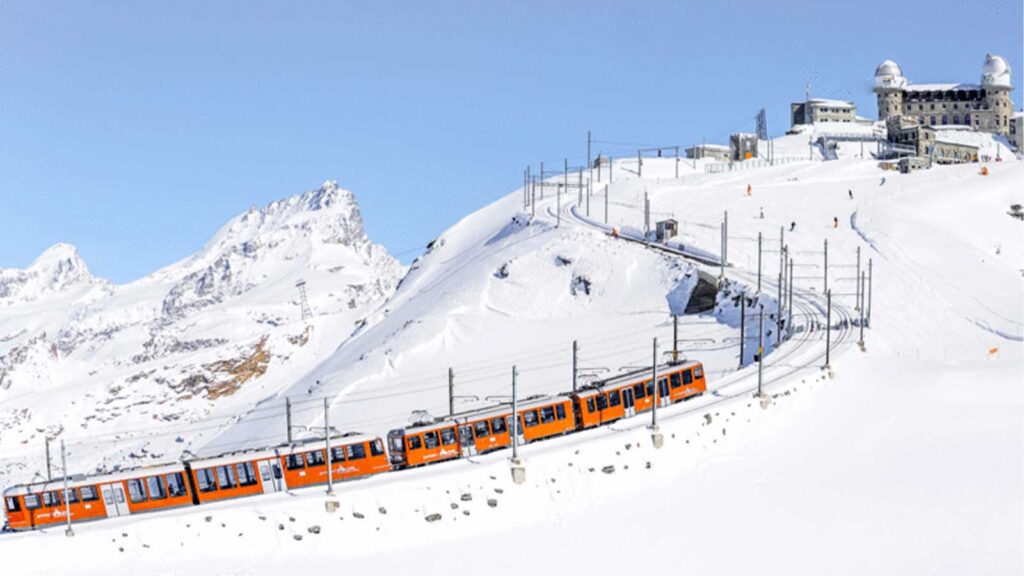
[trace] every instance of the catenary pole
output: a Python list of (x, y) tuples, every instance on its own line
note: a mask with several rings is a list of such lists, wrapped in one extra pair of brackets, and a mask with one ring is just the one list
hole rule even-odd
[(741, 302), (740, 334), (740, 350), (739, 367), (742, 368), (744, 364), (745, 340), (745, 319), (746, 315), (745, 311), (746, 307), (746, 300), (747, 298), (745, 292), (741, 294)]
[(52, 482), (51, 460), (50, 451), (50, 439), (49, 435), (44, 435), (45, 446), (46, 466), (47, 478), (47, 482)]
[(762, 293), (761, 292), (762, 286), (762, 234), (760, 231), (758, 234), (758, 258), (757, 267), (758, 271), (757, 290), (758, 294)]
[(862, 307), (862, 298), (863, 292), (860, 285), (861, 269), (861, 247), (857, 245), (856, 252), (856, 262), (857, 278), (855, 294), (855, 310), (859, 311)]
[(62, 437), (60, 444), (61, 452), (61, 458), (63, 482), (63, 499), (65, 506), (65, 515), (67, 527), (65, 532), (68, 537), (73, 536), (74, 532), (71, 525), (70, 499), (68, 498), (69, 492), (68, 484), (69, 480), (67, 467), (65, 443)]
[(789, 268), (788, 281), (789, 285), (788, 292), (788, 302), (787, 311), (788, 315), (787, 324), (789, 332), (792, 335), (793, 327), (793, 305), (792, 301), (793, 297), (793, 262), (791, 258), (789, 260)]
[(673, 314), (673, 348), (672, 359), (673, 363), (678, 362), (678, 316)]
[(291, 402), (289, 397), (286, 397), (286, 416), (287, 438), (288, 444), (292, 444), (293, 440), (292, 429), (292, 421)]
[(824, 241), (824, 269), (823, 273), (824, 287), (823, 291), (827, 292), (829, 291), (828, 286), (828, 243), (827, 238)]
[(652, 429), (656, 430), (658, 425), (657, 418), (657, 409), (660, 398), (660, 393), (657, 378), (658, 378), (657, 369), (657, 339), (656, 336), (653, 340), (652, 351), (652, 385), (654, 394), (652, 404), (652, 421), (651, 425)]
[(871, 321), (872, 301), (871, 297), (872, 293), (872, 259), (869, 258), (868, 265), (868, 288), (867, 311), (867, 322), (870, 327)]
[(448, 397), (449, 413), (449, 417), (454, 417), (454, 371), (452, 367), (448, 367)]
[(759, 329), (758, 342), (759, 340), (758, 351), (758, 391), (757, 395), (759, 398), (763, 396), (762, 392), (763, 380), (763, 368), (764, 346), (764, 305), (760, 303)]
[(333, 460), (330, 443), (331, 431), (329, 417), (329, 403), (327, 398), (323, 398), (324, 419), (325, 447), (327, 466), (327, 495), (334, 495), (333, 484)]
[(831, 330), (831, 291), (826, 291), (827, 301), (826, 331), (826, 352), (825, 369), (830, 367)]
[(578, 343), (575, 339), (572, 344), (572, 387), (573, 393), (576, 393), (578, 388)]
[[(865, 307), (861, 306), (859, 312), (860, 312), (859, 331), (859, 345), (863, 350), (864, 346), (864, 308)], [(861, 271), (861, 275), (859, 279), (859, 283), (861, 287), (861, 291), (863, 292), (866, 281), (866, 273)]]

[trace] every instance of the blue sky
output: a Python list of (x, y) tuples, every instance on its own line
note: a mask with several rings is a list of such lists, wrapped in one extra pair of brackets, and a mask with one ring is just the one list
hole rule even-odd
[(725, 140), (730, 132), (753, 129), (756, 110), (766, 106), (771, 133), (787, 128), (789, 101), (802, 98), (808, 81), (815, 95), (855, 100), (861, 114), (874, 117), (877, 108), (870, 88), (874, 66), (887, 57), (897, 61), (911, 81), (977, 81), (986, 51), (1007, 57), (1018, 85), (1023, 71), (1020, 0), (953, 2), (727, 2), (530, 2), (71, 2), (5, 1), (0, 2), (0, 267), (22, 267), (57, 241), (76, 245), (94, 274), (120, 282), (136, 279), (196, 251), (226, 220), (250, 207), (302, 192), (332, 178), (357, 194), (370, 236), (407, 261), (427, 242), (463, 216), (516, 188), (526, 164), (582, 162), (588, 128), (602, 150), (627, 155), (636, 145), (670, 145)]

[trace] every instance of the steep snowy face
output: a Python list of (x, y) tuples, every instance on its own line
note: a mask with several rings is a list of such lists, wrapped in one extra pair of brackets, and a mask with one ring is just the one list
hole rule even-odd
[(33, 301), (50, 295), (64, 293), (70, 290), (102, 282), (92, 277), (85, 263), (79, 255), (75, 247), (67, 244), (56, 244), (45, 251), (26, 269), (0, 269), (0, 307), (13, 305), (17, 303)]
[[(226, 422), (216, 414), (232, 414), (289, 384), (316, 365), (321, 350), (333, 350), (393, 293), (406, 268), (367, 237), (354, 195), (331, 180), (316, 189), (246, 211), (225, 224), (198, 253), (135, 282), (120, 286), (93, 278), (73, 247), (60, 244), (46, 251), (26, 270), (0, 270), (0, 454), (68, 429), (67, 438), (107, 434), (126, 428), (140, 430), (145, 440), (124, 444), (105, 442), (78, 449), (77, 458), (95, 447), (111, 467), (139, 458), (175, 457), (189, 444), (175, 442), (189, 422), (204, 430), (217, 427), (198, 422)], [(25, 459), (0, 457), (0, 485), (4, 484), (4, 472)], [(97, 455), (88, 466), (102, 465), (103, 458)]]

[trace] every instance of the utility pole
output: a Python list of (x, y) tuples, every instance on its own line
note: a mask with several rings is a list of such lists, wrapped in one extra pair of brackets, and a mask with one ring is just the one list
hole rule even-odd
[(609, 179), (609, 183), (613, 183), (613, 175), (614, 161), (613, 157), (609, 154), (609, 171), (608, 169), (609, 175), (608, 174)]
[(863, 292), (860, 285), (861, 269), (861, 247), (857, 245), (856, 252), (857, 285), (855, 293), (855, 310), (859, 311), (862, 307), (862, 298)]
[(657, 410), (660, 399), (660, 387), (658, 381), (657, 367), (658, 353), (657, 338), (653, 338), (652, 365), (652, 384), (653, 390), (652, 413), (652, 422), (651, 426), (652, 442), (655, 448), (661, 448), (663, 443), (663, 437), (660, 431), (657, 420)]
[(286, 397), (286, 417), (287, 437), (288, 445), (292, 444), (293, 440), (292, 431), (292, 417), (290, 397)]
[(824, 241), (824, 271), (823, 275), (824, 283), (824, 287), (823, 291), (827, 292), (829, 291), (828, 286), (828, 243), (827, 238)]
[(67, 527), (65, 533), (68, 537), (74, 536), (74, 532), (71, 525), (70, 502), (68, 497), (69, 493), (68, 482), (68, 474), (66, 460), (66, 452), (63, 437), (60, 444), (61, 450), (61, 459), (63, 475), (63, 498), (65, 506), (65, 512)]
[(679, 146), (675, 146), (675, 178), (679, 180), (679, 165), (680, 161), (679, 152)]
[(763, 368), (764, 346), (764, 305), (760, 303), (759, 335), (758, 358), (758, 388), (757, 397), (762, 399), (763, 395), (762, 391), (763, 381)]
[(609, 195), (609, 185), (607, 184), (605, 185), (604, 206), (604, 223), (607, 224), (608, 222), (608, 218), (609, 198), (608, 193)]
[(644, 196), (644, 224), (645, 242), (649, 241), (650, 229), (650, 206), (648, 194), (645, 189)]
[(519, 433), (520, 431), (518, 409), (517, 384), (517, 368), (514, 364), (512, 372), (512, 425), (510, 428), (512, 436), (512, 447), (513, 451), (511, 463), (511, 472), (514, 483), (521, 484), (525, 482), (525, 469), (518, 454)]
[(531, 187), (531, 202), (530, 200), (531, 208), (531, 214), (532, 218), (536, 218), (536, 184), (532, 182)]
[(725, 232), (724, 235), (724, 245), (723, 262), (723, 266), (725, 266), (727, 262), (728, 258), (728, 239), (729, 235), (728, 222), (728, 213), (726, 210), (724, 213), (724, 220), (723, 220)]
[(745, 340), (745, 321), (746, 295), (744, 291), (741, 295), (740, 341), (740, 349), (739, 368), (743, 368), (744, 364)]
[(673, 314), (673, 347), (672, 362), (677, 364), (678, 360), (678, 316)]
[(638, 178), (642, 178), (642, 159), (641, 152), (638, 148), (637, 156), (638, 160)]
[(50, 446), (50, 438), (48, 434), (44, 436), (45, 444), (46, 465), (47, 477), (47, 483), (52, 481)]
[(780, 262), (780, 271), (783, 271), (785, 269), (784, 258), (785, 254), (784, 253), (785, 248), (784, 237), (784, 226), (780, 226), (780, 242), (779, 246)]
[(792, 335), (793, 327), (792, 323), (793, 321), (793, 306), (792, 302), (793, 294), (793, 263), (792, 259), (789, 259), (789, 268), (788, 281), (789, 285), (788, 290), (788, 302), (787, 311), (788, 315), (787, 324), (789, 332)]
[(329, 403), (327, 398), (324, 398), (323, 402), (324, 416), (325, 448), (327, 463), (327, 485), (328, 483), (327, 495), (334, 495), (333, 484), (333, 460), (330, 443), (330, 431), (331, 431), (329, 419)]
[(779, 344), (782, 324), (783, 302), (782, 290), (783, 282), (783, 276), (781, 270), (778, 276), (778, 303), (776, 317), (776, 336), (775, 340), (776, 346)]
[(542, 161), (540, 164), (540, 195), (542, 202), (544, 198), (545, 180), (545, 175), (544, 164)]
[(452, 367), (449, 367), (448, 372), (448, 395), (449, 413), (449, 417), (454, 417), (454, 371)]
[(720, 274), (719, 279), (720, 281), (724, 279), (725, 269), (725, 241), (726, 243), (725, 234), (725, 227), (723, 222), (720, 226)]
[(587, 157), (588, 177), (589, 181), (593, 179), (593, 172), (591, 154), (591, 132), (592, 131), (588, 130), (587, 135)]
[(831, 291), (826, 291), (827, 301), (826, 331), (826, 354), (825, 367), (826, 369), (830, 368), (830, 355), (831, 341), (830, 337), (831, 329)]
[(576, 393), (578, 388), (578, 343), (575, 339), (572, 345), (572, 387), (573, 393)]
[(758, 234), (758, 272), (757, 291), (760, 295), (762, 286), (762, 234), (760, 231)]
[[(861, 306), (859, 312), (860, 312), (859, 331), (859, 345), (862, 351), (864, 350), (864, 322), (865, 318), (864, 313), (864, 308), (865, 307)], [(866, 281), (866, 274), (863, 272), (860, 273), (859, 283), (861, 287), (861, 292), (863, 292)]]
[(578, 171), (578, 200), (577, 205), (583, 204), (583, 188), (582, 167)]
[(869, 258), (868, 267), (868, 284), (867, 307), (867, 322), (869, 326), (871, 322), (871, 313), (872, 307), (871, 303), (872, 285), (872, 259)]

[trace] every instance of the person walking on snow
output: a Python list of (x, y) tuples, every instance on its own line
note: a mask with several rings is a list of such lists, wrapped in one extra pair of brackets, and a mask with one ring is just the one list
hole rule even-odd
[(792, 232), (795, 230), (795, 226), (796, 224), (794, 220), (791, 224), (790, 232)]
[(748, 196), (752, 195), (752, 188), (751, 184), (748, 183), (747, 190), (747, 194)]
[(764, 219), (764, 214), (763, 205), (760, 209), (759, 217), (760, 219)]
[(838, 218), (836, 217), (834, 217), (834, 228), (838, 228)]
[(882, 176), (879, 186), (883, 186), (886, 182), (886, 178)]
[(853, 199), (852, 189), (850, 190), (848, 190), (849, 198), (852, 199)]

